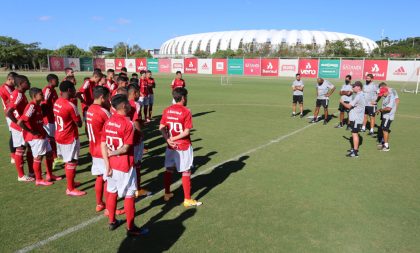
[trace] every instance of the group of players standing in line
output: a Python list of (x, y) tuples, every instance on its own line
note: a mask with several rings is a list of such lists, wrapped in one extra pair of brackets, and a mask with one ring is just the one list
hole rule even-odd
[[(390, 126), (395, 117), (395, 115), (399, 102), (399, 98), (395, 89), (391, 88), (383, 81), (378, 85), (374, 83), (372, 74), (367, 74), (364, 85), (360, 80), (351, 84), (352, 78), (350, 74), (346, 76), (345, 81), (340, 90), (340, 97), (338, 109), (340, 113), (338, 125), (334, 128), (341, 128), (347, 125), (346, 129), (351, 131), (352, 135), (351, 148), (348, 152), (347, 157), (359, 157), (359, 132), (366, 132), (368, 119), (370, 128), (367, 134), (378, 139), (378, 149), (384, 151), (390, 151), (389, 142)], [(326, 125), (329, 120), (328, 108), (330, 97), (336, 89), (332, 83), (322, 78), (317, 78), (316, 91), (316, 104), (313, 118), (309, 123), (314, 123), (318, 122), (318, 116), (321, 106), (324, 110), (323, 124)], [(300, 117), (304, 118), (303, 101), (303, 96), (304, 84), (301, 79), (300, 74), (296, 74), (296, 79), (292, 84), (293, 95), (292, 110), (292, 117), (297, 117), (296, 108), (298, 102), (300, 110)], [(375, 116), (380, 113), (381, 123), (378, 127), (377, 136), (374, 135), (375, 121)], [(383, 98), (381, 107), (379, 110), (377, 104)], [(349, 117), (345, 118), (345, 112)]]
[[(7, 75), (7, 80), (0, 88), (0, 92), (10, 133), (10, 143), (11, 162), (15, 164), (19, 182), (35, 182), (35, 186), (49, 186), (63, 178), (53, 174), (54, 161), (61, 160), (64, 164), (65, 176), (67, 181), (66, 194), (70, 196), (82, 196), (87, 193), (76, 188), (81, 184), (75, 180), (80, 150), (79, 129), (84, 123), (89, 142), (89, 152), (92, 158), (91, 173), (95, 176), (96, 212), (104, 211), (104, 215), (109, 216), (109, 229), (114, 230), (123, 223), (116, 219), (116, 215), (126, 214), (127, 235), (138, 236), (148, 232), (147, 228), (139, 228), (134, 223), (136, 197), (147, 196), (152, 193), (141, 188), (141, 163), (144, 150), (144, 125), (152, 121), (155, 82), (150, 71), (140, 71), (140, 79), (136, 72), (128, 80), (127, 71), (124, 67), (116, 77), (113, 69), (108, 69), (106, 75), (99, 69), (95, 69), (91, 77), (85, 78), (83, 84), (77, 92), (75, 87), (76, 81), (72, 68), (66, 68), (65, 77), (60, 83), (57, 75), (51, 73), (47, 77), (47, 85), (42, 89), (33, 87), (26, 76), (11, 72)], [(193, 126), (191, 111), (186, 107), (188, 94), (181, 72), (177, 72), (171, 85), (173, 101), (163, 112), (159, 128), (166, 142), (164, 183), (165, 193), (163, 199), (167, 202), (173, 197), (170, 188), (174, 171), (181, 173), (185, 207), (198, 206), (202, 203), (191, 198), (191, 170), (193, 163), (193, 150), (191, 145), (190, 130)], [(124, 198), (124, 209), (116, 209), (118, 197)], [(41, 163), (45, 156), (46, 178), (42, 176)], [(29, 174), (24, 173), (24, 155), (25, 156)], [(78, 110), (78, 100), (80, 100), (82, 111), (82, 118)], [(26, 97), (25, 93), (29, 90), (30, 102)], [(60, 95), (56, 92), (55, 87), (59, 87)]]

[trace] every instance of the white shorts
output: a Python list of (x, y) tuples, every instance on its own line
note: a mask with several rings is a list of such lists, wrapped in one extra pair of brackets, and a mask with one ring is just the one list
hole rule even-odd
[(142, 160), (144, 148), (144, 142), (142, 141), (141, 140), (140, 144), (134, 146), (134, 162), (136, 163)]
[(43, 156), (44, 155), (48, 152), (52, 151), (52, 149), (48, 140), (49, 139), (33, 139), (35, 140), (28, 141), (32, 151), (33, 157)]
[(117, 170), (113, 169), (112, 174), (112, 176), (107, 178), (107, 191), (112, 193), (116, 193), (117, 192), (119, 197), (121, 198), (127, 196), (134, 196), (136, 189), (137, 191), (136, 179), (137, 177), (136, 172), (134, 168), (131, 168), (127, 173)]
[(149, 97), (140, 97), (139, 100), (138, 100), (141, 106), (148, 106), (149, 104)]
[(11, 130), (13, 145), (14, 148), (20, 147), (25, 145), (25, 143), (22, 131), (20, 131), (16, 130), (12, 128), (9, 130)]
[(78, 160), (78, 158), (80, 150), (80, 143), (79, 139), (75, 139), (72, 144), (61, 144), (57, 143), (57, 154), (62, 156), (64, 162), (69, 162), (73, 160)]
[(7, 126), (8, 126), (10, 132), (11, 130), (11, 125), (10, 127), (12, 120), (11, 122), (10, 118), (6, 117)]
[(149, 105), (153, 105), (154, 103), (154, 94), (150, 94), (148, 97), (148, 101), (149, 99), (148, 103)]
[(177, 171), (180, 172), (184, 172), (190, 170), (193, 164), (193, 149), (191, 145), (188, 150), (175, 150), (167, 148), (165, 154), (165, 167), (168, 168), (172, 167), (176, 167)]
[(47, 123), (49, 124), (45, 124), (43, 127), (47, 133), (48, 136), (54, 138), (55, 138), (55, 135), (56, 127), (54, 123)]
[(105, 166), (104, 159), (102, 158), (92, 157), (92, 161), (91, 172), (93, 176), (104, 175), (104, 181), (105, 179)]

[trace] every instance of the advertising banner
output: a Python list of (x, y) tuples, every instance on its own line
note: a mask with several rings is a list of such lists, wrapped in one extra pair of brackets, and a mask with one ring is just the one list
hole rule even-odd
[(227, 59), (212, 59), (212, 74), (226, 75), (227, 73)]
[(105, 59), (101, 58), (95, 58), (94, 60), (93, 58), (93, 62), (94, 68), (102, 69), (100, 70), (105, 71), (106, 71), (105, 64)]
[(259, 76), (260, 76), (261, 72), (261, 60), (259, 59), (244, 59), (244, 71), (243, 69), (244, 75)]
[(295, 77), (295, 76), (298, 72), (298, 66), (299, 62), (298, 59), (280, 59), (279, 62), (279, 76), (286, 77)]
[(261, 67), (262, 65), (261, 71), (261, 75), (264, 76), (278, 76), (279, 74), (279, 59), (277, 58), (269, 58), (265, 59), (262, 59), (261, 62)]
[(159, 64), (158, 59), (150, 58), (148, 58), (147, 61), (147, 69), (153, 72), (154, 73), (158, 73), (159, 71)]
[(212, 74), (212, 59), (198, 59), (198, 74)]
[(182, 59), (171, 59), (171, 71), (172, 73), (176, 73), (177, 71), (181, 71), (183, 74), (184, 70), (184, 60)]
[(351, 75), (353, 80), (363, 79), (363, 60), (343, 60), (341, 61), (340, 70), (340, 78), (344, 80), (346, 75)]
[(49, 58), (50, 64), (50, 71), (63, 71), (64, 69), (64, 59), (61, 57), (50, 56)]
[(316, 78), (318, 75), (318, 64), (319, 60), (317, 59), (299, 59), (299, 72), (301, 76), (301, 77), (312, 78)]
[(319, 66), (319, 72), (318, 76), (322, 78), (339, 78), (340, 74), (340, 60), (338, 59), (320, 59)]
[(136, 59), (125, 59), (125, 65), (127, 69), (128, 72), (136, 72)]
[(231, 75), (243, 75), (243, 66), (244, 60), (242, 59), (228, 59), (228, 74)]
[(171, 73), (171, 59), (158, 59), (159, 69), (159, 73)]
[(123, 67), (125, 67), (125, 59), (121, 58), (116, 58), (115, 61), (115, 70), (116, 72), (120, 72)]
[(80, 67), (81, 71), (93, 71), (93, 59), (88, 57), (83, 57), (81, 58), (80, 59)]
[(147, 59), (145, 58), (139, 58), (135, 59), (136, 72), (140, 72), (142, 70), (147, 70)]
[(65, 68), (69, 67), (73, 69), (75, 71), (80, 71), (80, 62), (79, 58), (64, 58), (64, 66)]
[(368, 75), (366, 74), (371, 74), (374, 76), (374, 80), (386, 80), (387, 75), (388, 61), (389, 60), (365, 60), (364, 63), (364, 76)]
[(417, 81), (416, 65), (416, 61), (406, 61), (390, 60), (388, 63), (387, 77), (386, 80), (397, 81)]
[(184, 72), (187, 74), (197, 74), (198, 70), (197, 69), (198, 62), (197, 58), (185, 58), (184, 61)]
[(105, 66), (106, 70), (110, 69), (114, 69), (115, 71), (115, 59), (105, 59)]

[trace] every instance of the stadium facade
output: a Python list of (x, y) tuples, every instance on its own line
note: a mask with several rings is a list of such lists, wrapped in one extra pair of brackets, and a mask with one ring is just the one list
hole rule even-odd
[(369, 53), (378, 46), (373, 40), (363, 37), (351, 34), (322, 31), (298, 30), (241, 30), (239, 31), (234, 31), (214, 32), (194, 34), (176, 37), (166, 41), (161, 45), (159, 54), (162, 56), (166, 55), (171, 56), (193, 55), (198, 50), (205, 51), (209, 53), (213, 53), (219, 50), (225, 50), (230, 49), (235, 51), (246, 46), (253, 45), (257, 48), (268, 44), (273, 51), (283, 46), (292, 47), (299, 45), (311, 45), (316, 46), (321, 50), (330, 42), (341, 40), (348, 38), (360, 43), (366, 52)]

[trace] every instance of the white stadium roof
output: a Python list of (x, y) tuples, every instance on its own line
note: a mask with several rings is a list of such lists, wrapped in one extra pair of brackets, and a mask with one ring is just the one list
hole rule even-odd
[(229, 49), (236, 50), (242, 45), (249, 43), (256, 43), (261, 44), (269, 42), (273, 46), (284, 44), (289, 46), (313, 44), (324, 47), (327, 42), (342, 40), (349, 38), (361, 43), (366, 52), (370, 52), (379, 46), (372, 40), (367, 38), (351, 34), (322, 31), (296, 30), (241, 30), (239, 31), (233, 31), (215, 32), (194, 34), (176, 37), (163, 43), (160, 48), (160, 55), (192, 55), (197, 49), (211, 53), (221, 50), (225, 50)]

